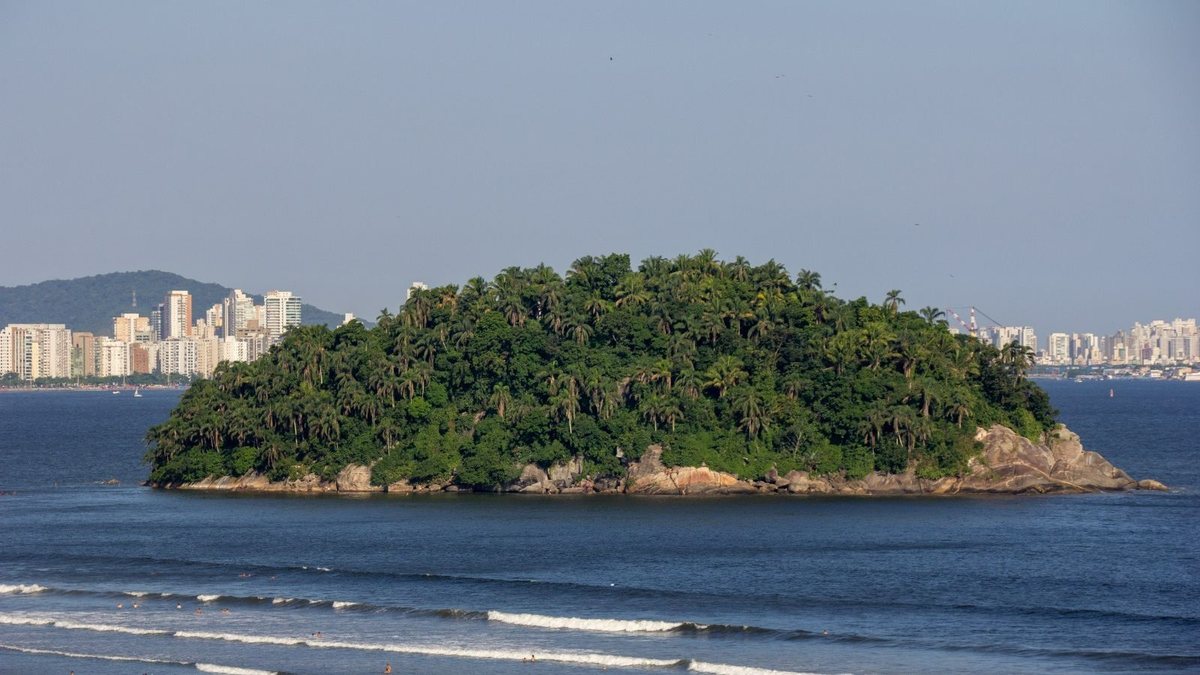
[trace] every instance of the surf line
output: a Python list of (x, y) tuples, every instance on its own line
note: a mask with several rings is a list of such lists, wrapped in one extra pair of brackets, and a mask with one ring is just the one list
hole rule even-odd
[(684, 668), (693, 672), (716, 673), (737, 673), (741, 675), (806, 675), (801, 673), (727, 664), (707, 663), (686, 658), (661, 659), (601, 653), (539, 652), (526, 649), (480, 649), (385, 643), (352, 642), (307, 638), (198, 631), (137, 628), (108, 624), (90, 624), (46, 616), (19, 616), (0, 614), (0, 624), (19, 625), (39, 625), (66, 629), (167, 636), (183, 639), (215, 640), (248, 644), (268, 644), (282, 646), (296, 646), (323, 649), (340, 649), (457, 658), (510, 661), (524, 661), (535, 655), (537, 661), (608, 667), (635, 668)]
[(18, 646), (16, 645), (0, 644), (0, 651), (8, 651), (33, 655), (58, 656), (67, 658), (167, 665), (190, 666), (202, 672), (218, 673), (226, 675), (281, 675), (275, 671), (272, 671), (198, 662), (193, 662), (120, 655), (96, 654), (62, 651)]

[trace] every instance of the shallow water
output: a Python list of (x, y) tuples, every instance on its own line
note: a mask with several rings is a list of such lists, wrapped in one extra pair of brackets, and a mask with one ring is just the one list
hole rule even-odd
[[(641, 671), (756, 672), (753, 668), (801, 672), (1042, 671), (1080, 672), (1200, 669), (1199, 497), (1200, 384), (1139, 382), (1095, 383), (1047, 383), (1064, 420), (1093, 448), (1136, 477), (1157, 477), (1177, 491), (1063, 496), (886, 499), (553, 497), (474, 495), (336, 497), (193, 494), (142, 489), (141, 438), (148, 426), (164, 418), (179, 394), (152, 390), (141, 399), (88, 392), (0, 393), (0, 491), (0, 534), (0, 672), (195, 672), (215, 666), (303, 673), (380, 672), (389, 661), (396, 672), (528, 672), (530, 654), (545, 672)], [(114, 476), (122, 481), (116, 488), (97, 483)]]

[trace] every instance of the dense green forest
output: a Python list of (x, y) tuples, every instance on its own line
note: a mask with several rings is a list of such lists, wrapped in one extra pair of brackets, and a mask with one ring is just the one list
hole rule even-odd
[(374, 483), (451, 481), (486, 490), (512, 481), (527, 462), (545, 466), (579, 456), (589, 476), (617, 476), (651, 444), (661, 444), (667, 465), (706, 466), (750, 478), (796, 469), (858, 478), (873, 471), (896, 473), (911, 467), (923, 477), (960, 473), (974, 450), (975, 426), (1001, 422), (1032, 438), (1055, 424), (1047, 394), (1024, 377), (1033, 354), (1016, 344), (1000, 349), (949, 332), (939, 310), (904, 311), (900, 291), (891, 291), (876, 305), (863, 298), (844, 302), (822, 288), (819, 274), (803, 270), (794, 278), (774, 260), (755, 267), (741, 257), (725, 263), (708, 249), (697, 255), (647, 259), (634, 271), (626, 254), (580, 258), (563, 278), (549, 267), (507, 268), (493, 279), (416, 291), (395, 316), (384, 310), (372, 330), (354, 322), (335, 330), (311, 325), (294, 329), (270, 353), (254, 363), (222, 364), (212, 378), (194, 383), (167, 421), (148, 432), (151, 481), (161, 484), (261, 471), (278, 480), (313, 472), (329, 479), (348, 463), (371, 464)]
[[(137, 312), (147, 316), (171, 289), (187, 290), (193, 295), (193, 313), (202, 319), (205, 310), (227, 297), (231, 289), (214, 283), (201, 282), (168, 272), (149, 270), (133, 272), (119, 272), (67, 280), (52, 280), (24, 286), (0, 287), (0, 328), (11, 323), (63, 323), (74, 331), (84, 331), (111, 336), (113, 317), (128, 312)], [(302, 306), (302, 323), (336, 326), (341, 323), (343, 316), (306, 304)], [(132, 305), (134, 291), (137, 295), (138, 306)], [(253, 296), (256, 303), (262, 304), (262, 296)]]

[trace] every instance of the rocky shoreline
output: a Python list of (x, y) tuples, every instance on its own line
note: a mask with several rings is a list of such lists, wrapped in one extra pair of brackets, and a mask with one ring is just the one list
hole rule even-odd
[[(541, 494), (741, 495), (758, 494), (870, 496), (1071, 493), (1132, 490), (1168, 490), (1156, 480), (1135, 480), (1097, 453), (1085, 450), (1077, 435), (1062, 426), (1044, 435), (1037, 444), (1000, 425), (976, 433), (983, 450), (972, 458), (964, 475), (931, 480), (920, 478), (913, 473), (895, 474), (873, 473), (861, 479), (850, 480), (839, 476), (813, 476), (796, 470), (780, 476), (774, 470), (759, 480), (749, 481), (705, 467), (667, 467), (661, 463), (661, 447), (650, 446), (639, 461), (629, 465), (626, 478), (590, 480), (582, 475), (582, 464), (578, 460), (544, 469), (532, 464), (525, 467), (517, 480), (498, 491), (510, 493)], [(450, 484), (410, 484), (404, 481), (383, 487), (370, 484), (371, 467), (350, 464), (331, 482), (311, 474), (295, 480), (273, 482), (260, 473), (237, 477), (210, 477), (198, 482), (154, 487), (189, 490), (306, 493), (377, 493), (406, 494), (444, 492), (469, 492), (474, 490)]]

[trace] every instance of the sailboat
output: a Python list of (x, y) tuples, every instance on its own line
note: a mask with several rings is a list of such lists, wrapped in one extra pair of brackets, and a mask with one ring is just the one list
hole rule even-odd
[(134, 397), (143, 397), (141, 396), (139, 388), (134, 387), (136, 388), (133, 394)]

